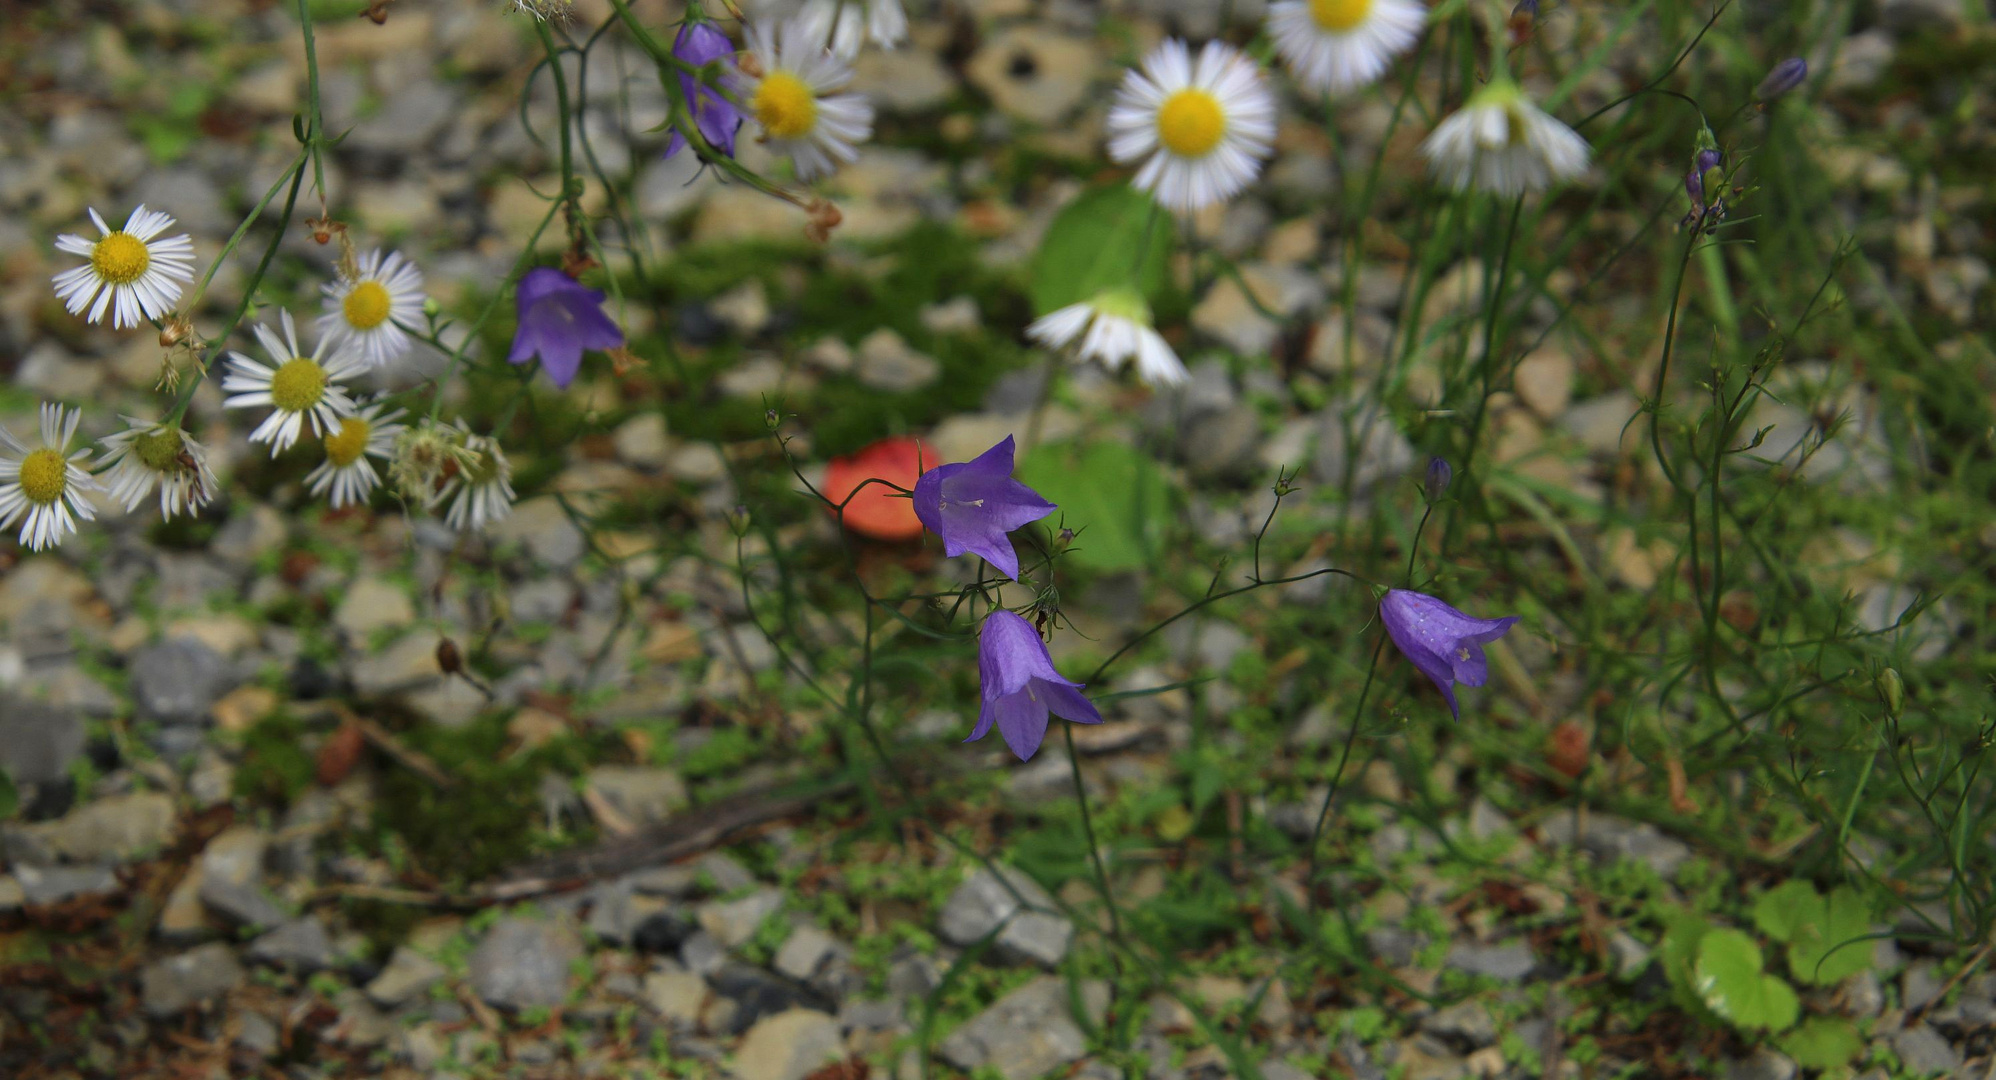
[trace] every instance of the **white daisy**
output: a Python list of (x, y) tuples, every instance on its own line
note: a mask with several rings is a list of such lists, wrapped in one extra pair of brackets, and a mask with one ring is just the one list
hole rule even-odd
[(1187, 213), (1234, 196), (1258, 175), (1260, 160), (1268, 156), (1276, 130), (1276, 102), (1254, 64), (1236, 49), (1219, 41), (1206, 43), (1195, 63), (1185, 42), (1167, 38), (1145, 60), (1141, 69), (1127, 72), (1108, 118), (1109, 152), (1118, 163), (1129, 164), (1146, 158), (1133, 183), (1173, 211)]
[(1581, 176), (1587, 168), (1590, 150), (1587, 142), (1569, 127), (1540, 110), (1511, 80), (1499, 78), (1483, 87), (1459, 110), (1442, 121), (1421, 146), (1434, 175), (1459, 192), (1473, 187), (1500, 195), (1512, 196), (1549, 187), (1552, 183)]
[(1173, 386), (1186, 382), (1190, 375), (1173, 349), (1153, 328), (1148, 304), (1132, 289), (1118, 289), (1104, 292), (1087, 301), (1060, 308), (1031, 323), (1025, 331), (1028, 337), (1054, 350), (1072, 347), (1078, 360), (1097, 359), (1112, 371), (1119, 370), (1126, 360), (1135, 357), (1138, 375), (1149, 386)]
[(355, 377), (362, 369), (349, 343), (341, 342), (330, 359), (323, 357), (332, 339), (323, 336), (309, 358), (298, 347), (292, 315), (284, 310), (280, 313), (284, 336), (280, 338), (265, 325), (256, 325), (255, 334), (274, 364), (267, 367), (246, 355), (231, 351), (230, 371), (222, 383), (226, 408), (272, 407), (274, 411), (251, 433), (250, 441), (270, 443), (273, 457), (292, 446), (303, 432), (314, 435), (331, 432), (339, 419), (353, 413), (354, 405), (346, 390), (337, 384)]
[(83, 492), (103, 490), (80, 463), (90, 453), (87, 447), (66, 453), (81, 418), (81, 411), (43, 402), (40, 408), (40, 445), (30, 448), (0, 426), (0, 530), (11, 529), (17, 520), (22, 522), (18, 541), (34, 552), (57, 545), (66, 535), (76, 531), (76, 519), (94, 520), (96, 510), (83, 496)]
[(382, 404), (370, 404), (341, 419), (337, 428), (323, 436), (326, 460), (305, 477), (310, 490), (315, 496), (331, 491), (329, 502), (333, 509), (363, 503), (379, 481), (379, 476), (367, 458), (371, 456), (387, 461), (393, 457), (395, 441), (405, 426), (394, 422), (403, 415), (402, 410), (385, 411)]
[(449, 502), (445, 517), (446, 525), (458, 530), (479, 530), (510, 515), (515, 494), (510, 482), (511, 467), (496, 439), (466, 433), (463, 439), (463, 448), (475, 456), (448, 481), (440, 497)]
[(192, 281), (193, 246), (187, 234), (155, 240), (174, 220), (171, 216), (139, 205), (131, 214), (122, 229), (112, 231), (93, 207), (88, 213), (103, 237), (95, 242), (74, 234), (59, 235), (55, 245), (59, 251), (88, 258), (88, 263), (54, 276), (55, 291), (72, 315), (81, 315), (88, 306), (87, 322), (95, 324), (111, 309), (114, 328), (134, 327), (143, 319), (160, 319), (168, 315), (181, 294), (181, 282)]
[(862, 94), (827, 94), (850, 81), (851, 69), (825, 49), (800, 18), (774, 26), (750, 24), (745, 35), (761, 76), (743, 81), (739, 94), (760, 126), (773, 152), (790, 155), (798, 180), (807, 181), (834, 171), (840, 163), (857, 159), (855, 144), (870, 136), (874, 110)]
[(422, 290), (423, 278), (416, 266), (397, 252), (385, 255), (377, 248), (358, 260), (356, 275), (350, 279), (343, 276), (324, 286), (324, 312), (317, 321), (321, 335), (340, 341), (351, 340), (366, 368), (377, 368), (403, 355), (411, 346), (410, 332), (421, 332), (426, 296)]
[(1268, 26), (1277, 51), (1304, 89), (1323, 92), (1343, 92), (1369, 84), (1381, 76), (1393, 58), (1414, 46), (1427, 16), (1420, 0), (1282, 0), (1269, 6)]
[(124, 415), (128, 428), (101, 440), (107, 452), (97, 461), (102, 483), (111, 496), (131, 513), (158, 485), (161, 516), (168, 520), (184, 512), (191, 515), (211, 500), (219, 484), (207, 462), (206, 450), (178, 426)]
[(883, 49), (891, 49), (907, 38), (908, 20), (899, 0), (805, 0), (797, 18), (807, 29), (812, 39), (830, 49), (835, 56), (847, 61), (858, 55), (865, 40), (870, 39)]

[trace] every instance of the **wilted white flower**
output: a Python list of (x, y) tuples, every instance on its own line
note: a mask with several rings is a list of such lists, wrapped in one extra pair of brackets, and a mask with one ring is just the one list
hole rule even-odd
[(476, 531), (511, 514), (515, 493), (510, 483), (511, 467), (496, 439), (466, 433), (461, 444), (470, 456), (446, 485), (440, 497), (449, 503), (445, 517), (446, 524), (455, 529)]
[(1153, 328), (1150, 310), (1140, 294), (1130, 289), (1107, 290), (1087, 301), (1062, 307), (1028, 325), (1026, 336), (1052, 349), (1072, 348), (1078, 359), (1097, 359), (1113, 372), (1134, 357), (1139, 378), (1151, 386), (1173, 386), (1185, 382), (1190, 376), (1177, 354)]
[(1496, 194), (1511, 196), (1544, 189), (1555, 182), (1575, 178), (1586, 172), (1590, 147), (1575, 131), (1536, 107), (1512, 80), (1499, 79), (1484, 86), (1457, 112), (1443, 120), (1421, 146), (1434, 175), (1459, 192), (1473, 187)]
[(124, 416), (129, 427), (101, 440), (107, 451), (99, 461), (100, 480), (113, 499), (121, 503), (127, 512), (133, 511), (158, 486), (161, 517), (169, 520), (183, 512), (192, 514), (212, 499), (219, 484), (207, 461), (207, 451), (179, 426)]

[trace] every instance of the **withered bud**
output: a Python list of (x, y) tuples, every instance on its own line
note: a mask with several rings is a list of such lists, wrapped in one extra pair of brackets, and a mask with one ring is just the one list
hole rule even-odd
[(579, 279), (582, 274), (601, 265), (592, 255), (578, 248), (572, 248), (563, 253), (561, 270), (572, 279)]
[(828, 200), (818, 198), (811, 201), (806, 207), (810, 219), (806, 229), (806, 234), (814, 243), (825, 243), (829, 238), (830, 234), (842, 221), (842, 213)]
[(361, 14), (377, 25), (384, 25), (388, 16), (387, 6), (389, 0), (373, 0)]
[(611, 361), (614, 374), (620, 377), (624, 376), (633, 368), (641, 363), (640, 358), (627, 347), (620, 345), (604, 351)]
[(162, 348), (171, 349), (187, 341), (193, 333), (193, 327), (190, 320), (185, 315), (175, 314), (168, 319), (160, 331), (158, 340)]
[(436, 659), (440, 670), (446, 674), (461, 674), (463, 670), (462, 656), (454, 640), (448, 637), (444, 637), (439, 640), (436, 650)]

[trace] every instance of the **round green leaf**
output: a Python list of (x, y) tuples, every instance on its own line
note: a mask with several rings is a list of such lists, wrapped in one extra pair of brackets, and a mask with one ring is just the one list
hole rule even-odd
[(1780, 978), (1764, 974), (1761, 950), (1749, 936), (1737, 930), (1719, 929), (1706, 934), (1700, 943), (1696, 965), (1696, 988), (1701, 1000), (1718, 1016), (1745, 1030), (1780, 1031), (1793, 1025), (1799, 1014), (1799, 1002), (1793, 990)]

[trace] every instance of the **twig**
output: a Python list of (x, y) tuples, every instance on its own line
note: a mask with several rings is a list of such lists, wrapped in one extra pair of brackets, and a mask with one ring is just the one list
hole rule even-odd
[(371, 743), (411, 770), (423, 776), (441, 788), (447, 789), (453, 786), (453, 780), (424, 754), (407, 746), (393, 734), (374, 722), (361, 717), (344, 705), (335, 703), (332, 710), (342, 721), (355, 727)]

